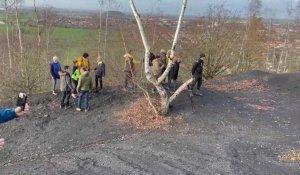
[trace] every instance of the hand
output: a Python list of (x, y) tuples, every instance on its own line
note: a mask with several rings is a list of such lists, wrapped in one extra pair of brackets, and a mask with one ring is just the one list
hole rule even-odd
[(0, 140), (0, 150), (3, 149), (5, 143), (3, 142), (5, 141), (2, 137)]
[(21, 107), (17, 107), (15, 110), (16, 115), (19, 117), (24, 116), (24, 115), (29, 113), (30, 107), (28, 104), (26, 104), (24, 109), (23, 111)]

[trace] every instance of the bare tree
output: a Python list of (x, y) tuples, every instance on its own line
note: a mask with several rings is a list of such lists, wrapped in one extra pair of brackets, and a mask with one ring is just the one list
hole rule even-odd
[[(180, 87), (176, 91), (169, 99), (169, 97), (166, 90), (165, 89), (162, 84), (162, 82), (166, 77), (168, 74), (170, 70), (172, 65), (172, 61), (171, 60), (164, 73), (157, 79), (155, 79), (150, 69), (151, 69), (149, 65), (150, 57), (150, 47), (147, 40), (142, 22), (135, 5), (134, 0), (130, 0), (130, 2), (131, 8), (137, 23), (142, 39), (145, 51), (145, 73), (147, 80), (153, 84), (156, 88), (157, 89), (160, 96), (161, 102), (161, 107), (158, 111), (162, 114), (168, 114), (169, 110), (169, 106), (171, 102), (175, 100), (175, 99), (186, 87), (189, 84), (194, 80), (192, 79), (189, 80)], [(179, 36), (180, 31), (183, 18), (186, 8), (187, 4), (187, 0), (183, 0), (182, 8), (181, 11), (178, 22), (177, 27), (174, 38), (173, 44), (171, 48), (171, 58), (175, 57), (174, 56), (177, 43)]]
[(21, 73), (22, 77), (24, 77), (24, 70), (23, 68), (24, 62), (23, 58), (24, 59), (23, 43), (22, 37), (22, 33), (20, 25), (19, 14), (19, 6), (22, 1), (15, 0), (15, 15), (17, 27), (18, 33), (19, 42), (20, 52), (20, 57), (21, 67), (20, 65)]
[(5, 15), (6, 17), (6, 32), (7, 44), (8, 50), (9, 64), (10, 72), (12, 68), (12, 60), (11, 47), (9, 33), (9, 12), (8, 10), (11, 5), (12, 5), (10, 1), (8, 0), (4, 0)]
[(256, 16), (256, 17), (260, 16), (262, 7), (262, 0), (249, 0), (249, 10), (248, 8), (249, 12), (249, 15), (252, 16)]

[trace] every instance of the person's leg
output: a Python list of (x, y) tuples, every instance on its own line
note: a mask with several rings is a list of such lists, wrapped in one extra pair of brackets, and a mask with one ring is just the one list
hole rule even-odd
[(102, 76), (100, 76), (99, 80), (100, 78), (100, 90), (104, 89), (103, 88), (103, 83)]
[(199, 91), (202, 85), (202, 76), (198, 79), (197, 88)]
[(65, 106), (68, 107), (70, 106), (69, 99), (70, 101), (71, 91), (66, 91), (66, 101)]
[(85, 111), (87, 112), (89, 108), (88, 97), (89, 99), (89, 91), (86, 91), (85, 94)]
[(51, 81), (52, 87), (51, 86), (53, 94), (55, 94), (56, 87), (57, 79), (56, 79), (52, 77)]
[(79, 95), (77, 107), (77, 109), (81, 109), (81, 102), (83, 94), (83, 92), (80, 92)]
[(97, 74), (95, 77), (96, 91), (98, 91), (99, 83), (99, 76)]
[(77, 94), (77, 90), (75, 89), (77, 89), (78, 81), (74, 80), (73, 81), (74, 85), (73, 94)]
[(128, 83), (129, 79), (128, 74), (126, 71), (124, 74), (124, 88), (127, 88), (128, 87)]
[(61, 108), (65, 106), (65, 100), (67, 93), (66, 91), (63, 91), (62, 95), (64, 95), (62, 97), (60, 106)]

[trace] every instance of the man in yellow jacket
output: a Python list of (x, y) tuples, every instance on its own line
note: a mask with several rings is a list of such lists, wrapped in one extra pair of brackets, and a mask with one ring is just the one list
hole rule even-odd
[(77, 61), (77, 65), (79, 69), (84, 68), (88, 71), (92, 70), (91, 69), (89, 58), (89, 54), (87, 53), (85, 53), (81, 56), (83, 57), (78, 58)]

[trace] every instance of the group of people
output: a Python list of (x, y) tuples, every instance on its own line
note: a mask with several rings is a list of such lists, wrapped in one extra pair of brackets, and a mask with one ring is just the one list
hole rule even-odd
[[(70, 108), (70, 97), (76, 98), (78, 97), (76, 111), (82, 111), (82, 101), (84, 97), (84, 111), (88, 113), (89, 107), (88, 101), (89, 95), (93, 87), (93, 84), (91, 74), (91, 66), (88, 53), (84, 53), (84, 54), (73, 62), (73, 69), (71, 73), (70, 67), (66, 66), (62, 69), (58, 60), (58, 57), (53, 57), (53, 62), (51, 63), (50, 70), (52, 77), (52, 93), (57, 96), (56, 89), (56, 84), (58, 79), (60, 79), (60, 83), (62, 94), (61, 102), (60, 107), (66, 109)], [(177, 81), (181, 62), (179, 58), (175, 57), (171, 58), (171, 51), (166, 51), (162, 49), (159, 53), (155, 55), (151, 52), (150, 55), (149, 66), (151, 67), (154, 78), (158, 79), (163, 73), (166, 69), (168, 64), (172, 62), (171, 68), (166, 79), (164, 83), (168, 89), (175, 90), (177, 86)], [(124, 90), (128, 89), (133, 82), (133, 76), (135, 75), (136, 65), (140, 63), (132, 55), (131, 50), (123, 56), (125, 61), (124, 70)], [(193, 89), (196, 84), (199, 91), (202, 83), (202, 77), (205, 54), (200, 54), (199, 57), (192, 67), (191, 73), (194, 80), (189, 86), (189, 88), (193, 93)], [(106, 69), (105, 68), (105, 63), (100, 55), (97, 59), (97, 65), (94, 69), (95, 75), (95, 83), (96, 87), (95, 91), (98, 92), (103, 89), (103, 79), (105, 76)]]
[[(64, 108), (66, 109), (70, 108), (70, 97), (77, 98), (78, 96), (77, 106), (76, 111), (83, 111), (82, 105), (82, 101), (84, 98), (84, 111), (88, 113), (89, 107), (88, 100), (89, 94), (93, 87), (92, 77), (90, 72), (91, 70), (91, 66), (88, 53), (84, 53), (81, 57), (73, 61), (73, 68), (72, 73), (69, 66), (64, 66), (62, 69), (57, 56), (53, 57), (53, 61), (50, 65), (50, 70), (52, 78), (52, 93), (57, 96), (56, 89), (56, 83), (60, 78), (60, 87), (62, 94), (60, 108)], [(97, 92), (103, 88), (103, 84), (102, 80), (105, 76), (105, 65), (101, 56), (97, 57), (97, 66), (94, 70), (95, 72), (96, 90)], [(100, 89), (99, 87), (100, 84)]]
[[(62, 69), (57, 57), (53, 56), (53, 61), (50, 65), (50, 70), (52, 78), (52, 93), (57, 96), (56, 89), (57, 80), (60, 80), (60, 87), (62, 94), (60, 107), (66, 109), (70, 108), (70, 97), (76, 98), (78, 97), (76, 111), (82, 111), (82, 99), (84, 98), (85, 101), (84, 106), (84, 111), (88, 113), (89, 107), (88, 100), (89, 94), (93, 87), (93, 84), (91, 74), (91, 66), (88, 53), (84, 53), (81, 57), (73, 61), (73, 70), (71, 71), (69, 66), (64, 66)], [(156, 55), (150, 53), (150, 61), (149, 63), (152, 68), (152, 72), (155, 78), (159, 78), (165, 70), (168, 64), (172, 61), (172, 66), (168, 75), (167, 87), (175, 89), (181, 62), (177, 57), (171, 58), (171, 51), (166, 52), (162, 50)], [(188, 87), (191, 93), (193, 93), (193, 89), (197, 84), (197, 88), (199, 91), (202, 84), (202, 78), (205, 54), (200, 54), (193, 66), (191, 70), (191, 74), (193, 78), (193, 82)], [(124, 75), (124, 87), (127, 88), (134, 75), (135, 69), (135, 65), (140, 62), (136, 61), (130, 52), (122, 56), (125, 58)], [(18, 107), (14, 109), (6, 109), (0, 110), (0, 124), (4, 123), (15, 118), (20, 117), (29, 112), (29, 106), (26, 104), (25, 108)], [(102, 81), (105, 76), (105, 65), (101, 56), (97, 57), (97, 65), (94, 69), (95, 75), (96, 93), (103, 88), (103, 83)], [(0, 149), (2, 149), (4, 145), (4, 139), (0, 138)]]

